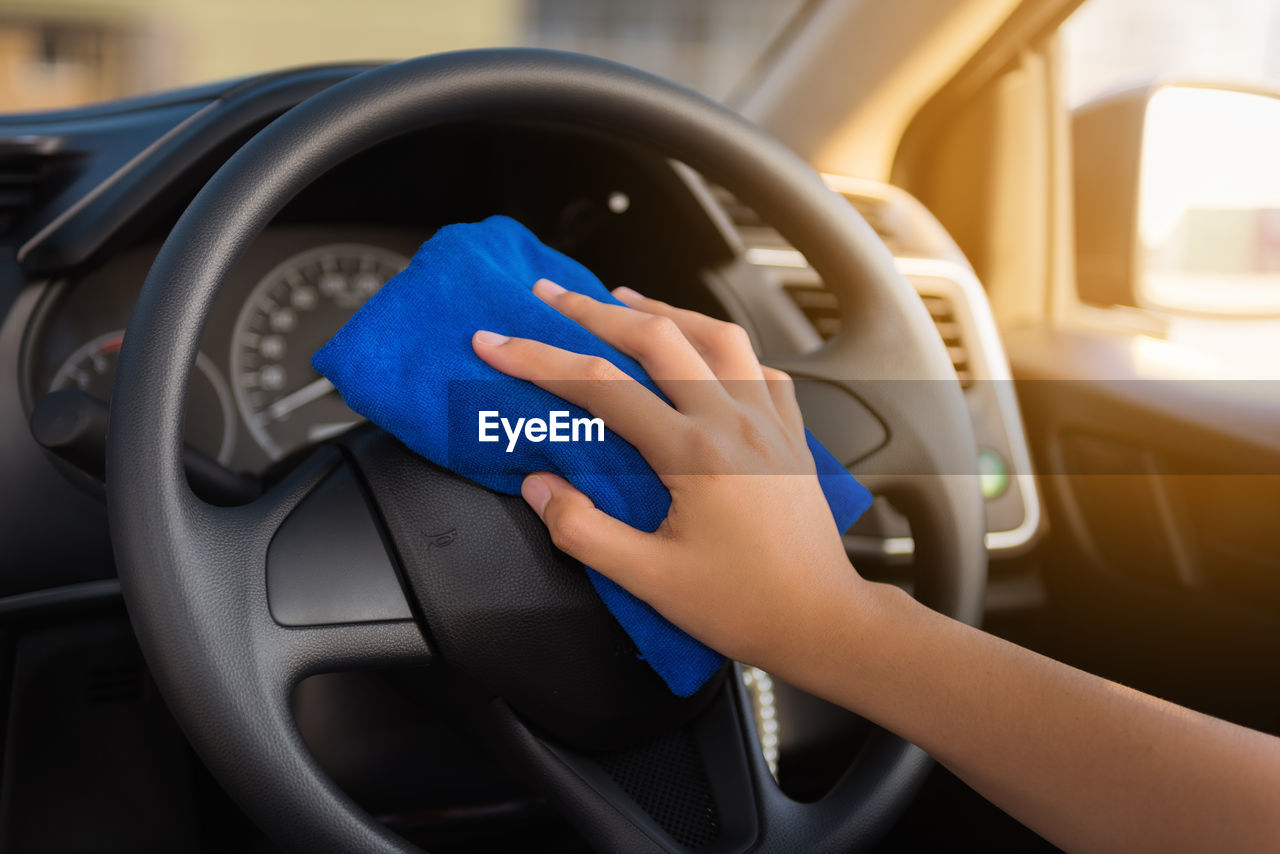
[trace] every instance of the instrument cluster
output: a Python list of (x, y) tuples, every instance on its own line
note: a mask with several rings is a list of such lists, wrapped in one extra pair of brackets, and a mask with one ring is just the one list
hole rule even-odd
[[(310, 358), (381, 285), (407, 266), (414, 251), (430, 234), (419, 229), (327, 226), (281, 226), (264, 232), (238, 263), (223, 288), (205, 333), (187, 394), (186, 442), (230, 469), (255, 473), (292, 451), (343, 432), (362, 420), (342, 402), (332, 385), (310, 366)], [(129, 316), (158, 247), (150, 244), (122, 253), (78, 280), (62, 282), (49, 290), (33, 330), (27, 380), (31, 401), (57, 389), (76, 388), (108, 403)]]

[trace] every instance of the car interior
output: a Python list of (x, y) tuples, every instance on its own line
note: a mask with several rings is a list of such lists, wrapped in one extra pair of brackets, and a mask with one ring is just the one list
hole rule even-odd
[[(12, 852), (806, 850), (1037, 852), (1057, 850), (895, 735), (751, 666), (732, 663), (700, 694), (677, 702), (635, 656), (574, 563), (556, 551), (524, 505), (433, 469), (350, 410), (310, 365), (311, 355), (442, 226), (506, 214), (604, 280), (744, 326), (763, 361), (792, 372), (807, 425), (877, 498), (842, 539), (859, 573), (904, 587), (940, 611), (1082, 669), (1241, 725), (1280, 735), (1280, 286), (1280, 202), (1265, 141), (1280, 141), (1279, 92), (1203, 63), (1095, 91), (1080, 68), (1133, 37), (1121, 24), (1183, 13), (1143, 0), (810, 0), (772, 5), (780, 22), (714, 100), (670, 82), (680, 65), (635, 72), (606, 40), (506, 40), (476, 51), (425, 50), (401, 64), (340, 59), (121, 91), (66, 106), (0, 102), (0, 849)], [(83, 33), (85, 24), (34, 5), (0, 13), (0, 33)], [(609, 19), (571, 2), (533, 4), (542, 24), (627, 28), (627, 2)], [(1161, 133), (1200, 144), (1181, 161), (1154, 150)], [(1155, 196), (1170, 210), (1160, 246), (1149, 235)], [(637, 18), (688, 15), (680, 3), (658, 3)], [(1182, 52), (1171, 28), (1140, 31)]]

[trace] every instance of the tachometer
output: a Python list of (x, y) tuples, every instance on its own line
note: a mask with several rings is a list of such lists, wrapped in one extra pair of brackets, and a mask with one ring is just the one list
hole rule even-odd
[(390, 278), (408, 265), (408, 259), (390, 250), (363, 244), (334, 244), (307, 250), (277, 265), (254, 289), (239, 313), (232, 337), (231, 358), (232, 383), (237, 406), (251, 434), (273, 460), (301, 446), (340, 433), (361, 419), (343, 403), (331, 384), (310, 366), (311, 357), (342, 325), (348, 318)]
[[(189, 444), (226, 465), (230, 460), (236, 435), (230, 391), (225, 380), (210, 358), (199, 353), (188, 394), (185, 437)], [(99, 336), (83, 344), (64, 360), (54, 377), (49, 390), (77, 388), (104, 401), (110, 401), (118, 356), (124, 337), (124, 330), (116, 330)]]

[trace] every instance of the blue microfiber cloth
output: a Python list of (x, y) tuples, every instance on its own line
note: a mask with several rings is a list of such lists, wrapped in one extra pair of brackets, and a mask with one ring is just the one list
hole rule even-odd
[[(481, 222), (444, 227), (419, 249), (408, 268), (386, 283), (311, 360), (314, 367), (332, 381), (348, 405), (432, 461), (498, 491), (516, 495), (526, 474), (543, 469), (560, 474), (591, 498), (599, 509), (644, 531), (654, 531), (666, 517), (671, 497), (655, 473), (632, 446), (606, 429), (604, 441), (563, 443), (521, 441), (510, 451), (503, 430), (495, 443), (479, 442), (478, 412), (493, 409), (512, 420), (568, 410), (572, 419), (590, 415), (531, 384), (502, 375), (475, 356), (470, 339), (477, 329), (540, 340), (574, 352), (602, 356), (660, 395), (639, 365), (532, 295), (531, 286), (541, 277), (608, 303), (620, 304), (587, 268), (540, 242), (528, 229), (510, 218), (495, 215)], [(633, 640), (640, 654), (678, 696), (690, 696), (722, 665), (723, 657), (696, 641), (608, 578), (588, 568), (590, 580), (606, 605)], [(812, 435), (806, 436), (837, 528), (843, 531), (867, 509), (872, 497)]]

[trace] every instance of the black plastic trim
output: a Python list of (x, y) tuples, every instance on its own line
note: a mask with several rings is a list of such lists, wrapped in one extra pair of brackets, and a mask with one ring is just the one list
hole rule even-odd
[(284, 520), (268, 548), (266, 567), (268, 604), (275, 620), (283, 626), (300, 626), (404, 620), (413, 619), (406, 594), (359, 483), (347, 465), (340, 465)]
[(115, 601), (121, 598), (121, 587), (118, 579), (102, 579), (7, 596), (0, 598), (0, 618), (49, 612), (91, 603)]

